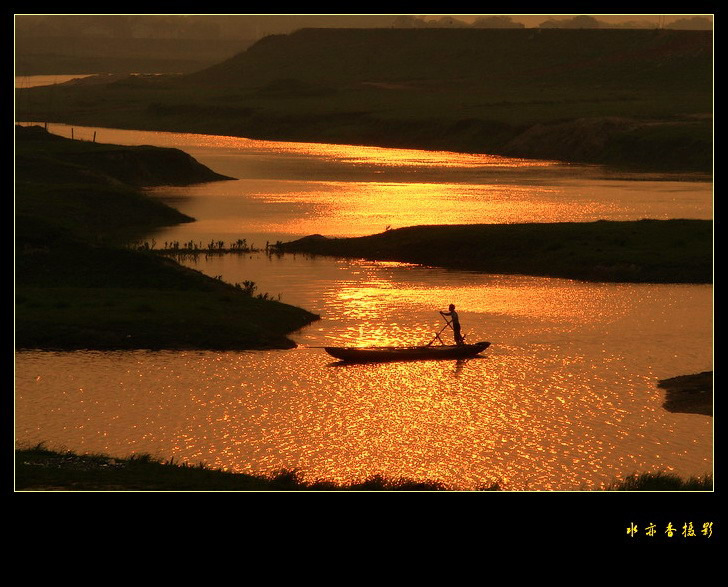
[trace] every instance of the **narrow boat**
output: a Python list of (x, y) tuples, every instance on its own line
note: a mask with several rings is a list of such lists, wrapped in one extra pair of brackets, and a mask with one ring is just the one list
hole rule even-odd
[(461, 359), (474, 357), (490, 346), (490, 342), (477, 342), (477, 343), (457, 345), (432, 345), (400, 347), (324, 347), (325, 351), (330, 355), (341, 360), (351, 362), (377, 362), (407, 360)]

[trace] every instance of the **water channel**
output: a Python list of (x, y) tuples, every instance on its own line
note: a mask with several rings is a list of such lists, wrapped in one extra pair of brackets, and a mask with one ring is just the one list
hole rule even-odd
[[(246, 473), (268, 473), (297, 468), (306, 478), (346, 482), (376, 475), (440, 481), (455, 489), (470, 490), (497, 482), (505, 489), (520, 491), (596, 489), (635, 472), (668, 471), (685, 477), (713, 472), (713, 418), (666, 412), (657, 380), (712, 369), (712, 286), (704, 285), (607, 284), (521, 276), (489, 275), (405, 264), (251, 252), (185, 260), (184, 264), (230, 282), (255, 281), (259, 290), (319, 314), (322, 319), (291, 336), (299, 345), (291, 350), (235, 352), (20, 352), (16, 354), (16, 442), (123, 456), (139, 453)], [(180, 148), (214, 170), (237, 179), (188, 187), (159, 187), (149, 191), (197, 220), (145, 236), (159, 247), (171, 242), (245, 239), (254, 246), (311, 234), (362, 235), (417, 224), (581, 221), (652, 218), (712, 218), (712, 184), (706, 180), (615, 174), (599, 167), (442, 152), (261, 141), (229, 137), (75, 127), (74, 138), (119, 144), (150, 144)], [(415, 344), (429, 341), (444, 324), (436, 311), (457, 303), (467, 340), (488, 340), (493, 344), (480, 359), (343, 366), (319, 348), (327, 344)], [(49, 131), (70, 137), (70, 126), (50, 125)]]

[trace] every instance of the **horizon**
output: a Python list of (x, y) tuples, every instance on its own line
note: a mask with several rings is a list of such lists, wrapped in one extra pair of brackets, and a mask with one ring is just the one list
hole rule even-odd
[[(247, 39), (255, 40), (274, 34), (287, 34), (303, 28), (409, 28), (430, 26), (440, 28), (469, 28), (480, 19), (496, 19), (490, 26), (497, 28), (665, 28), (713, 30), (713, 14), (474, 14), (391, 14), (130, 14), (126, 15), (42, 14), (15, 14), (14, 33), (16, 37), (64, 36), (64, 33), (81, 36), (104, 38), (203, 38), (212, 40)], [(118, 21), (109, 27), (109, 18)]]

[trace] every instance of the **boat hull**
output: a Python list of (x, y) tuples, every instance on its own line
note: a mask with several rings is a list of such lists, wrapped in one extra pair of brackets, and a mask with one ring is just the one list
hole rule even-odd
[(325, 347), (325, 351), (330, 355), (341, 360), (349, 362), (376, 362), (414, 360), (433, 360), (473, 358), (490, 346), (490, 342), (478, 342), (473, 344), (402, 347)]

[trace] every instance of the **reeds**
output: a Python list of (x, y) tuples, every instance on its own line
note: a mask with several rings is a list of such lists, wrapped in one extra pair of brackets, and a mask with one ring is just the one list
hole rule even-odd
[(234, 241), (228, 242), (221, 240), (212, 239), (206, 245), (201, 241), (190, 240), (185, 242), (181, 242), (177, 240), (163, 242), (163, 247), (158, 248), (156, 239), (135, 241), (126, 246), (130, 249), (136, 251), (152, 252), (182, 258), (203, 255), (207, 256), (223, 254), (236, 254), (259, 253), (263, 252), (269, 255), (282, 255), (281, 247), (282, 243), (279, 241), (274, 244), (267, 242), (264, 248), (260, 248), (251, 243), (249, 244), (245, 238), (239, 238)]

